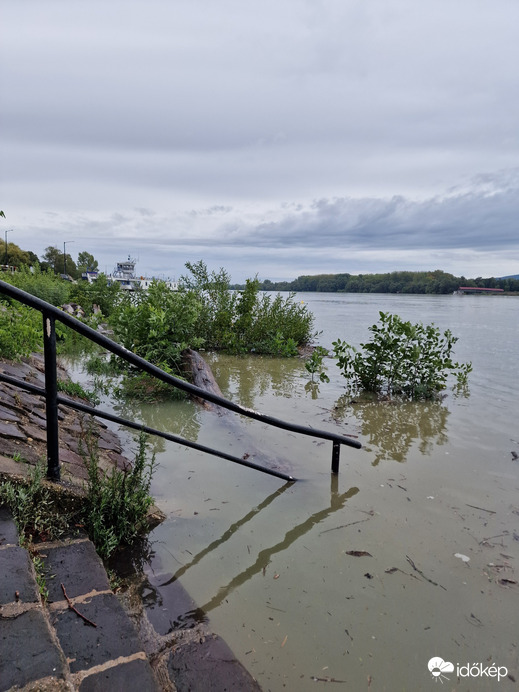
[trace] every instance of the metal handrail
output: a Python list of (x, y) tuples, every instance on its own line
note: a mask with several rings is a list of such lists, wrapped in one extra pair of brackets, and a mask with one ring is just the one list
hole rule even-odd
[(55, 321), (59, 321), (90, 340), (143, 371), (162, 381), (186, 392), (191, 395), (211, 402), (221, 407), (278, 428), (304, 435), (332, 441), (332, 473), (339, 473), (340, 446), (345, 445), (359, 449), (362, 445), (358, 441), (345, 436), (284, 421), (242, 406), (169, 374), (58, 308), (43, 300), (5, 282), (0, 280), (0, 292), (42, 313), (44, 350), (45, 382), (44, 389), (17, 379), (0, 374), (0, 380), (20, 387), (44, 397), (46, 402), (47, 442), (47, 477), (52, 480), (60, 480), (58, 429), (58, 404), (81, 410), (95, 416), (123, 424), (131, 428), (144, 431), (261, 471), (288, 481), (295, 481), (293, 477), (278, 471), (257, 465), (248, 461), (148, 427), (113, 415), (93, 407), (88, 407), (58, 396), (57, 387), (56, 340)]

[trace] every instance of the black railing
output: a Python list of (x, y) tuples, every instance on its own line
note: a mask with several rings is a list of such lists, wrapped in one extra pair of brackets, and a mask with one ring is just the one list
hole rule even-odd
[(295, 478), (282, 472), (259, 465), (252, 462), (146, 426), (71, 400), (58, 395), (57, 384), (56, 340), (55, 321), (59, 321), (85, 337), (136, 367), (162, 381), (197, 397), (211, 402), (221, 407), (278, 428), (304, 435), (332, 441), (332, 473), (338, 474), (341, 444), (359, 449), (362, 445), (356, 440), (345, 436), (284, 421), (237, 404), (169, 374), (58, 308), (1, 280), (0, 292), (42, 313), (43, 325), (45, 388), (0, 373), (0, 380), (44, 397), (46, 405), (47, 462), (47, 475), (50, 480), (60, 481), (58, 422), (58, 405), (66, 406), (125, 426), (170, 440), (191, 448), (196, 449), (292, 482)]

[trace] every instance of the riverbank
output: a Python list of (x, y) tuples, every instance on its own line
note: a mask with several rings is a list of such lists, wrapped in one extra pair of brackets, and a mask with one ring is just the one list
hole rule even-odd
[[(44, 572), (48, 576), (50, 597), (43, 605), (38, 597), (34, 569), (25, 549), (18, 548), (13, 521), (1, 511), (5, 534), (0, 535), (0, 552), (2, 559), (0, 614), (0, 690), (28, 685), (27, 689), (103, 689), (111, 674), (127, 689), (135, 689), (135, 665), (149, 664), (158, 689), (168, 691), (194, 689), (221, 690), (254, 690), (259, 688), (222, 639), (212, 632), (206, 619), (192, 626), (164, 632), (159, 623), (149, 619), (141, 597), (144, 577), (133, 570), (127, 575), (130, 588), (118, 588), (117, 598), (110, 588), (106, 571), (87, 537), (75, 535), (67, 540), (41, 543), (34, 547), (35, 554), (42, 560)], [(43, 398), (0, 381), (0, 479), (25, 479), (34, 465), (46, 457), (46, 424)], [(82, 500), (87, 473), (81, 452), (85, 447), (87, 433), (94, 436), (99, 452), (99, 464), (102, 469), (121, 468), (131, 464), (116, 433), (97, 420), (90, 426), (82, 414), (59, 408), (59, 448), (62, 480), (58, 483), (45, 482), (58, 506), (66, 511)], [(35, 356), (20, 363), (0, 360), (0, 371), (9, 376), (44, 387), (43, 358)], [(186, 592), (179, 588), (175, 600), (161, 609), (168, 622), (176, 619), (176, 609), (197, 608)], [(40, 680), (51, 674), (37, 665), (39, 658), (59, 662), (56, 681), (50, 681), (50, 687), (38, 687)], [(73, 605), (96, 624), (95, 628), (74, 615), (67, 597), (58, 589), (63, 582)], [(24, 629), (22, 620), (36, 619), (40, 622), (38, 632), (46, 632), (43, 639), (31, 636), (32, 629)], [(24, 665), (15, 664), (14, 652), (19, 648), (22, 629), (26, 656)], [(155, 507), (149, 522), (157, 525), (165, 516)], [(117, 572), (125, 571), (116, 554), (109, 565)], [(66, 371), (60, 367), (58, 378), (67, 379)], [(19, 587), (27, 583), (27, 599)], [(93, 666), (89, 650), (97, 652)], [(123, 641), (132, 643), (129, 651)], [(4, 679), (10, 681), (8, 687), (3, 686)], [(147, 667), (142, 675), (149, 676)]]

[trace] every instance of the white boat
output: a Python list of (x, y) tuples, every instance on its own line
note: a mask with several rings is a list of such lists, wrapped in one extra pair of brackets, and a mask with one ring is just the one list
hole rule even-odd
[[(147, 290), (151, 284), (156, 279), (143, 276), (138, 276), (135, 271), (136, 260), (129, 255), (127, 260), (118, 263), (112, 273), (106, 277), (109, 284), (114, 282), (118, 283), (123, 290)], [(98, 272), (88, 270), (82, 274), (82, 278), (86, 280), (90, 283), (94, 282), (98, 276)], [(178, 283), (169, 279), (164, 281), (167, 287), (174, 291), (178, 290)]]

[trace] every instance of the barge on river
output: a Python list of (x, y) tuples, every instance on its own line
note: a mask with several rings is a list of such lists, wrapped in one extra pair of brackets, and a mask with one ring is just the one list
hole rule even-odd
[(477, 294), (488, 294), (486, 295), (500, 294), (504, 293), (504, 289), (498, 288), (492, 288), (470, 287), (459, 287), (455, 292), (454, 290), (454, 295)]

